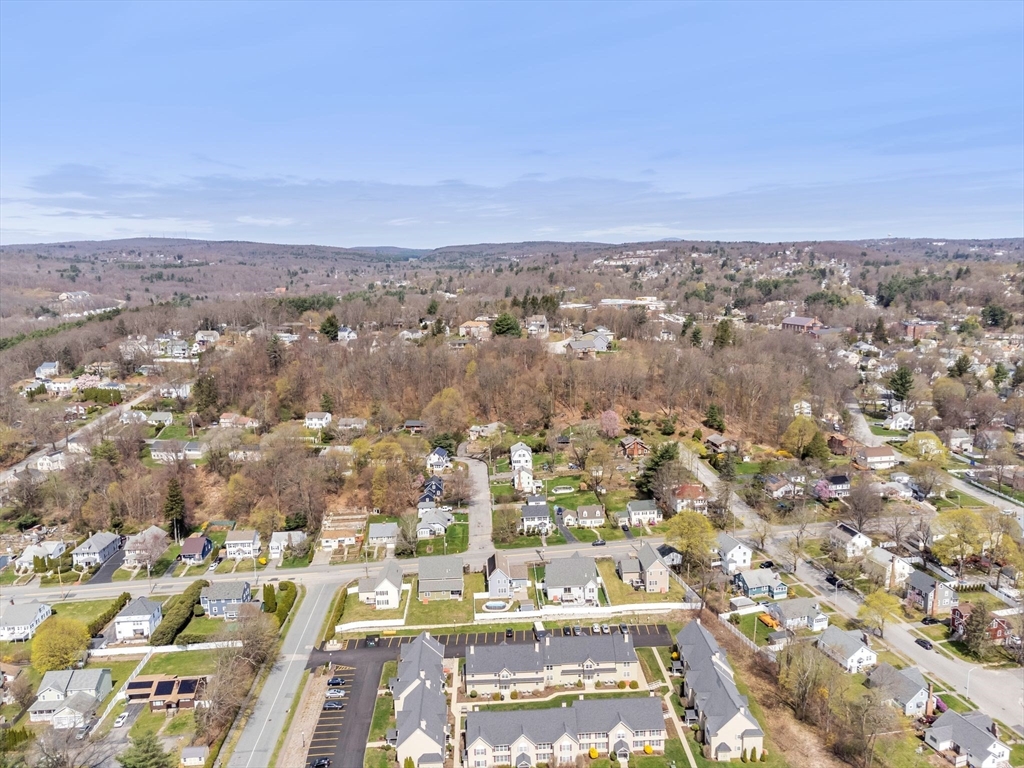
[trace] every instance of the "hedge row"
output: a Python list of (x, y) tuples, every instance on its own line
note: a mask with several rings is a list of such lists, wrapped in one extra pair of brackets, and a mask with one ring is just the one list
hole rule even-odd
[(111, 605), (108, 609), (91, 621), (88, 625), (88, 630), (91, 636), (97, 634), (132, 600), (132, 595), (127, 592), (123, 592)]
[(120, 404), (122, 401), (122, 394), (119, 390), (102, 388), (87, 388), (81, 393), (84, 400), (94, 401), (98, 403), (113, 404)]
[(193, 606), (199, 603), (201, 592), (203, 588), (210, 584), (206, 580), (200, 579), (189, 586), (174, 605), (164, 612), (163, 620), (150, 637), (150, 645), (155, 646), (169, 645), (173, 643), (178, 635), (186, 626), (193, 616)]
[(297, 598), (297, 590), (294, 582), (288, 581), (280, 582), (277, 598), (277, 605), (275, 613), (279, 626), (283, 626)]
[(346, 602), (347, 593), (345, 585), (343, 586), (336, 598), (332, 613), (331, 618), (325, 632), (324, 637), (325, 641), (332, 641), (336, 635), (336, 626), (340, 623), (343, 615)]

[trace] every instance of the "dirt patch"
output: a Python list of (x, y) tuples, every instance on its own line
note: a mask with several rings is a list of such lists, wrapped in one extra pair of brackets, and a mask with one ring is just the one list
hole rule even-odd
[(754, 653), (714, 618), (705, 616), (703, 623), (726, 652), (737, 674), (748, 687), (752, 696), (761, 706), (766, 721), (767, 735), (774, 747), (785, 759), (792, 768), (849, 768), (846, 764), (833, 755), (824, 743), (823, 735), (809, 725), (798, 720), (785, 700), (773, 676), (760, 655)]
[(309, 742), (318, 722), (324, 699), (322, 686), (314, 685), (317, 678), (315, 673), (309, 676), (300, 699), (299, 706), (291, 722), (282, 748), (278, 755), (278, 764), (284, 768), (304, 766)]

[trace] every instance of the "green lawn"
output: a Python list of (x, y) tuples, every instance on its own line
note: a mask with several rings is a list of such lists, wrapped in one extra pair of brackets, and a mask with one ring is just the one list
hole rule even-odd
[(587, 543), (592, 542), (597, 540), (598, 536), (597, 532), (593, 529), (581, 528), (574, 528), (569, 529), (573, 536), (580, 542)]
[(651, 648), (646, 647), (635, 649), (647, 682), (664, 681), (664, 678), (658, 665), (655, 656), (655, 651)]
[(758, 646), (768, 645), (768, 634), (774, 630), (758, 620), (760, 613), (749, 613), (741, 616), (739, 625), (737, 627), (747, 639), (754, 640)]
[(214, 544), (220, 547), (224, 546), (226, 541), (227, 531), (215, 531), (211, 532), (207, 532), (206, 535)]
[(232, 622), (228, 622), (219, 618), (214, 618), (207, 616), (200, 617), (192, 617), (181, 634), (191, 634), (207, 636), (211, 636), (217, 634), (226, 630), (230, 631), (232, 627), (237, 626)]
[(116, 582), (127, 581), (133, 579), (136, 574), (134, 569), (129, 570), (123, 567), (118, 569), (111, 575), (111, 581)]
[(760, 464), (759, 462), (736, 462), (734, 465), (735, 471), (737, 475), (754, 475), (758, 473)]
[(367, 748), (364, 753), (364, 759), (363, 768), (394, 768), (397, 764), (394, 750), (386, 750), (379, 748)]
[(14, 582), (18, 577), (14, 567), (9, 565), (9, 566), (0, 571), (0, 586), (8, 586), (14, 583)]
[(939, 698), (946, 704), (949, 709), (959, 713), (964, 713), (970, 711), (975, 708), (966, 703), (961, 698), (954, 694), (946, 692), (938, 693)]
[(907, 432), (887, 429), (877, 425), (873, 424), (869, 426), (871, 433), (877, 436), (890, 437), (899, 437), (906, 436)]
[(165, 723), (168, 718), (164, 712), (155, 712), (149, 709), (149, 707), (144, 707), (132, 725), (129, 734), (131, 738), (137, 738), (149, 733), (156, 734)]
[(114, 600), (95, 600), (90, 601), (55, 603), (51, 606), (54, 614), (67, 618), (71, 618), (87, 624), (99, 616), (111, 606)]
[(212, 650), (204, 651), (188, 651), (154, 654), (143, 669), (141, 674), (196, 675), (205, 675), (214, 672), (217, 651)]
[(1009, 655), (1001, 646), (990, 646), (985, 649), (980, 659), (971, 654), (966, 645), (959, 641), (945, 641), (937, 644), (937, 648), (944, 649), (956, 657), (964, 661), (971, 663), (976, 663), (995, 664), (1004, 663), (1011, 660)]
[(251, 558), (247, 558), (240, 560), (234, 572), (236, 573), (251, 572), (255, 570), (263, 571), (267, 566), (267, 553), (262, 550), (260, 555), (255, 561)]
[(228, 559), (224, 559), (217, 567), (214, 572), (218, 574), (223, 574), (232, 573), (235, 569), (236, 561)]
[[(393, 700), (392, 696), (381, 696), (377, 700), (372, 717), (368, 740), (373, 741), (383, 740), (385, 734), (388, 729), (394, 727), (395, 719)], [(397, 673), (397, 661), (385, 661), (379, 686), (384, 687), (389, 679)]]
[(955, 489), (946, 490), (945, 497), (937, 501), (944, 502), (953, 508), (959, 507), (980, 508), (988, 506), (986, 503), (968, 494), (959, 491)]
[[(464, 596), (461, 601), (451, 600), (441, 600), (422, 602), (416, 598), (414, 593), (407, 617), (406, 624), (410, 626), (453, 624), (469, 622), (473, 621), (474, 603), (472, 594), (485, 591), (483, 574), (475, 573), (467, 575), (464, 579)], [(417, 587), (414, 583), (414, 592)]]
[[(411, 592), (402, 590), (399, 609), (378, 610), (374, 607), (360, 602), (357, 593), (353, 593), (345, 595), (345, 606), (342, 616), (341, 623), (361, 621), (399, 619), (403, 617)], [(415, 581), (412, 581), (413, 593), (415, 590)]]
[[(180, 553), (181, 548), (180, 544), (175, 543), (170, 546), (158, 559), (153, 565), (151, 569), (152, 577), (157, 578), (162, 576), (171, 566)], [(144, 568), (140, 570), (140, 578), (147, 576)]]
[(1010, 764), (1014, 766), (1024, 766), (1024, 743), (1015, 744), (1011, 749), (1010, 760)]
[(613, 605), (632, 603), (682, 602), (685, 598), (685, 592), (682, 586), (671, 578), (669, 590), (666, 594), (638, 591), (622, 581), (616, 573), (615, 562), (608, 558), (597, 559), (598, 569), (603, 581), (609, 599)]
[(172, 423), (171, 425), (163, 428), (159, 434), (158, 439), (165, 440), (177, 440), (190, 441), (194, 439), (189, 425)]
[(433, 554), (441, 555), (446, 554), (458, 554), (466, 551), (468, 547), (469, 528), (468, 523), (460, 523), (456, 522), (449, 526), (443, 541), (439, 538), (417, 541), (416, 556), (420, 557)]
[(282, 558), (278, 568), (301, 568), (308, 567), (310, 560), (308, 556), (297, 557), (290, 555)]
[(141, 655), (139, 659), (129, 660), (105, 660), (87, 663), (85, 668), (92, 669), (110, 668), (111, 672), (111, 691), (98, 708), (98, 712), (102, 712), (116, 694), (118, 690), (138, 664), (141, 659)]

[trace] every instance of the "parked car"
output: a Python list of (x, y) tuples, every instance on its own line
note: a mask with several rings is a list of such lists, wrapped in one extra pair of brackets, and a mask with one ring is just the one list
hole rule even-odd
[(566, 626), (562, 628), (562, 632), (563, 636), (570, 636), (572, 635), (572, 631), (571, 627), (567, 626)]
[(592, 546), (604, 546), (608, 543), (603, 539), (599, 539), (592, 542)]
[(574, 636), (578, 636), (582, 634), (582, 626), (579, 624), (577, 624), (572, 627), (572, 633)]
[(771, 560), (766, 560), (759, 565), (759, 569), (770, 569), (774, 568), (775, 563)]
[(337, 699), (345, 697), (346, 693), (343, 689), (337, 688), (328, 688), (326, 694), (326, 699)]
[(339, 687), (344, 686), (345, 682), (343, 678), (336, 676), (329, 678), (328, 685), (330, 687)]
[(601, 630), (602, 634), (610, 634), (610, 627), (608, 624), (604, 624), (601, 626)]
[(630, 529), (628, 524), (623, 524), (621, 527), (622, 531), (627, 533), (631, 530)]
[(118, 728), (123, 727), (129, 717), (129, 713), (123, 711), (114, 721), (113, 727)]
[(915, 643), (926, 650), (932, 650), (933, 644), (928, 640), (923, 638), (915, 639)]
[(215, 570), (218, 565), (218, 562), (212, 562), (208, 568), (208, 571), (212, 571)]
[(506, 628), (505, 633), (505, 638), (510, 639), (514, 637), (514, 630), (511, 628)]
[(91, 724), (87, 722), (84, 726), (77, 730), (75, 737), (78, 740), (84, 740), (88, 736), (91, 729)]
[(344, 703), (337, 701), (329, 700), (324, 702), (323, 706), (323, 710), (329, 711), (332, 710), (344, 710)]
[(311, 761), (309, 768), (330, 768), (332, 762), (330, 758), (319, 758)]
[(922, 625), (936, 625), (941, 623), (940, 620), (932, 616), (925, 616), (922, 620)]
[(596, 623), (592, 625), (591, 632), (592, 635), (596, 635), (601, 634), (601, 629), (600, 624)]
[(621, 634), (629, 634), (629, 629), (628, 625), (624, 623), (620, 623), (619, 626), (619, 630)]

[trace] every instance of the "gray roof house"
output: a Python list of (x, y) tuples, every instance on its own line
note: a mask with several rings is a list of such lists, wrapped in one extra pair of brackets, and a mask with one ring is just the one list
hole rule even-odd
[(402, 648), (396, 677), (389, 681), (388, 686), (393, 695), (396, 715), (396, 727), (387, 733), (387, 741), (396, 747), (398, 760), (401, 765), (409, 757), (418, 768), (434, 767), (442, 764), (449, 735), (447, 720), (448, 709), (445, 694), (444, 648), (427, 633), (423, 633)]
[(759, 568), (738, 572), (734, 578), (734, 582), (741, 590), (745, 596), (753, 598), (761, 596), (767, 596), (773, 599), (782, 599), (788, 597), (788, 586), (776, 572)]
[(665, 739), (665, 722), (660, 700), (653, 697), (627, 699), (604, 698), (575, 701), (572, 706), (501, 712), (473, 711), (466, 715), (465, 740), (467, 760), (480, 760), (485, 765), (511, 764), (515, 766), (531, 766), (539, 764), (569, 764), (586, 755), (592, 746), (600, 753), (626, 760), (632, 754), (642, 754), (646, 746), (659, 753), (663, 751)]
[(881, 689), (887, 697), (887, 701), (908, 716), (918, 716), (926, 713), (928, 695), (928, 685), (920, 671), (914, 667), (898, 670), (887, 662), (883, 662), (868, 673), (867, 680), (869, 686)]
[(35, 601), (19, 604), (13, 604), (5, 599), (0, 606), (0, 641), (6, 642), (15, 641), (26, 641), (32, 638), (37, 628), (53, 613), (50, 605)]
[(686, 707), (686, 722), (697, 724), (703, 733), (703, 742), (715, 760), (735, 760), (753, 748), (762, 753), (764, 734), (757, 721), (750, 712), (747, 698), (740, 693), (734, 682), (734, 673), (724, 652), (710, 632), (700, 624), (698, 619), (687, 624), (676, 636), (676, 644), (684, 674), (680, 697)]
[(489, 596), (493, 598), (512, 598), (517, 590), (525, 589), (529, 583), (527, 568), (525, 564), (510, 564), (508, 557), (504, 554), (495, 553), (490, 556), (485, 564), (485, 571)]
[(923, 609), (925, 613), (932, 615), (949, 613), (953, 608), (959, 604), (959, 594), (953, 589), (926, 572), (915, 569), (908, 579), (906, 594), (909, 601)]
[(108, 532), (97, 532), (87, 539), (72, 552), (74, 565), (87, 568), (106, 561), (116, 553), (121, 545), (121, 536)]
[(250, 584), (246, 581), (237, 581), (233, 582), (214, 582), (202, 589), (200, 596), (200, 603), (208, 616), (221, 617), (227, 619), (234, 619), (238, 617), (242, 605), (251, 602), (251, 591)]
[(598, 604), (599, 575), (594, 558), (582, 556), (577, 552), (570, 556), (552, 560), (546, 567), (545, 572), (544, 587), (547, 598), (553, 602), (585, 604)]
[(549, 507), (545, 503), (538, 504), (528, 503), (521, 508), (520, 530), (524, 533), (543, 533), (548, 531), (551, 527), (551, 519)]
[(991, 718), (978, 710), (962, 714), (949, 710), (941, 715), (925, 733), (925, 742), (935, 750), (941, 752), (949, 751), (955, 753), (971, 768), (1000, 768), (1009, 764), (1010, 750), (1008, 746), (997, 738), (996, 726)]
[(394, 522), (387, 522), (383, 523), (370, 523), (368, 530), (368, 544), (373, 545), (392, 545), (397, 542), (399, 531), (398, 524)]
[(866, 635), (858, 630), (845, 631), (834, 625), (830, 625), (817, 640), (817, 647), (824, 653), (842, 666), (847, 672), (856, 673), (873, 666), (877, 663), (877, 654), (868, 644)]
[(160, 623), (163, 617), (161, 604), (143, 597), (137, 597), (125, 606), (117, 615), (114, 620), (115, 636), (118, 641), (148, 638)]
[(820, 609), (819, 600), (815, 598), (798, 598), (772, 603), (767, 606), (767, 612), (776, 618), (785, 629), (792, 630), (806, 628), (816, 632), (824, 631), (829, 625), (828, 617)]
[(112, 686), (111, 672), (109, 668), (97, 669), (63, 670), (46, 672), (40, 683), (36, 700), (29, 708), (30, 722), (48, 722), (58, 729), (82, 727), (86, 719), (111, 690)]
[(463, 596), (463, 559), (458, 556), (450, 556), (430, 557), (422, 558), (419, 565), (418, 596), (420, 600), (454, 599), (461, 600)]
[(357, 590), (358, 598), (361, 602), (375, 606), (377, 610), (394, 609), (400, 608), (403, 573), (401, 568), (395, 560), (389, 560), (376, 575), (365, 578), (359, 580)]

